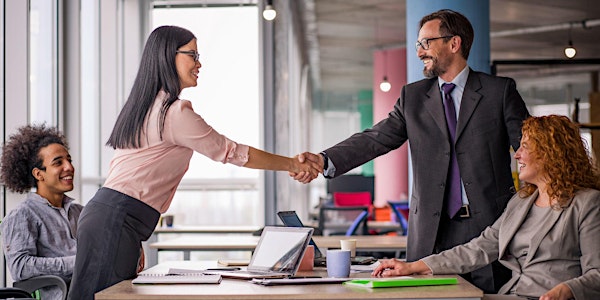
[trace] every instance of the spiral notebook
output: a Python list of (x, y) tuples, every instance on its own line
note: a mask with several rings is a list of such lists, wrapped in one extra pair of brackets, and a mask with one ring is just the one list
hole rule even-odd
[(157, 274), (159, 273), (139, 272), (138, 277), (132, 280), (132, 284), (220, 284), (222, 277), (219, 275), (210, 275), (202, 273), (202, 271), (194, 272), (189, 272), (178, 269), (169, 269), (168, 273)]

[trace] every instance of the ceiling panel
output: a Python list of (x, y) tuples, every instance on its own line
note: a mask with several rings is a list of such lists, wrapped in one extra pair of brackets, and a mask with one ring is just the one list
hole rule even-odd
[[(316, 56), (311, 61), (312, 67), (316, 69), (312, 76), (319, 81), (318, 85), (323, 93), (346, 94), (351, 98), (355, 98), (359, 91), (373, 87), (372, 79), (373, 51), (379, 49), (400, 47), (406, 45), (405, 1), (399, 0), (304, 0), (312, 3), (314, 8), (314, 25), (314, 32), (308, 32), (313, 38), (311, 53)], [(597, 0), (530, 0), (526, 1), (508, 0), (490, 0), (491, 60), (526, 59), (564, 59), (563, 49), (569, 38), (568, 28), (548, 30), (554, 26), (572, 24), (571, 38), (578, 51), (577, 58), (600, 58), (600, 11), (600, 5)], [(540, 76), (540, 74), (554, 74), (560, 72), (547, 66), (541, 67), (549, 70), (538, 70), (539, 67), (521, 66), (513, 69), (522, 71), (519, 76)], [(600, 65), (583, 67), (579, 66), (564, 69), (572, 74), (600, 69)], [(589, 28), (582, 28), (583, 20), (594, 21), (594, 25)], [(508, 33), (508, 36), (493, 37), (495, 33)], [(525, 33), (536, 29), (541, 32)]]

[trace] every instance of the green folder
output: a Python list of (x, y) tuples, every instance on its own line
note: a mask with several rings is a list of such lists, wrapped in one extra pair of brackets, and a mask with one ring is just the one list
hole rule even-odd
[(424, 278), (402, 277), (396, 277), (394, 278), (390, 278), (356, 279), (344, 282), (343, 284), (349, 286), (363, 287), (370, 288), (393, 287), (427, 286), (436, 285), (447, 285), (458, 284), (457, 278), (442, 278), (438, 277), (432, 278)]

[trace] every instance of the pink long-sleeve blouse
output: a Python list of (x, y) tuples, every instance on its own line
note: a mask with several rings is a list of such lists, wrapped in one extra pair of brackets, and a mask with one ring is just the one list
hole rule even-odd
[(166, 114), (163, 133), (161, 141), (159, 131), (159, 116), (162, 103), (167, 96), (166, 92), (161, 90), (158, 94), (153, 107), (146, 121), (142, 135), (140, 148), (134, 149), (116, 149), (104, 187), (118, 191), (144, 202), (163, 214), (168, 209), (178, 185), (188, 168), (194, 150), (215, 161), (242, 166), (248, 161), (249, 146), (235, 142), (220, 134), (204, 121), (202, 117), (194, 112), (190, 101), (184, 100), (178, 100), (173, 103)]

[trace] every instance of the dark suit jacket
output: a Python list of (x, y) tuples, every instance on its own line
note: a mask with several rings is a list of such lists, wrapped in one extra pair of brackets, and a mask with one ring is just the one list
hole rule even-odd
[[(413, 187), (410, 206), (407, 260), (413, 261), (433, 253), (435, 240), (443, 208), (444, 191), (450, 162), (451, 145), (445, 118), (443, 104), (437, 78), (423, 80), (404, 86), (400, 97), (386, 119), (324, 151), (336, 167), (336, 177), (362, 164), (401, 146), (405, 142), (409, 140), (413, 170)], [(472, 215), (480, 233), (499, 217), (513, 193), (514, 188), (510, 164), (510, 147), (517, 149), (520, 142), (522, 121), (529, 116), (524, 102), (517, 91), (515, 81), (509, 78), (498, 77), (470, 70), (462, 98), (457, 126), (455, 147), (461, 176), (470, 205)], [(461, 244), (476, 236), (466, 236), (455, 244)]]
[(432, 269), (434, 274), (452, 274), (469, 272), (497, 259), (512, 271), (513, 277), (498, 293), (503, 294), (510, 292), (514, 285), (517, 295), (538, 297), (563, 281), (573, 292), (575, 299), (600, 299), (600, 191), (592, 189), (578, 191), (567, 207), (561, 210), (552, 210), (548, 218), (539, 224), (539, 231), (533, 235), (524, 264), (520, 265), (517, 258), (508, 250), (510, 243), (525, 220), (538, 195), (537, 191), (528, 198), (522, 198), (517, 195), (510, 201), (505, 211), (498, 220), (478, 237), (468, 243), (429, 257), (422, 260)]

